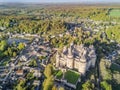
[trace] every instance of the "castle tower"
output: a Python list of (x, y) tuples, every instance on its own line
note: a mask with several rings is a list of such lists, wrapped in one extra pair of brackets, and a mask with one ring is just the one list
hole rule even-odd
[(80, 58), (78, 71), (84, 75), (86, 71), (87, 67), (87, 57), (86, 59), (87, 50), (86, 52), (87, 49), (83, 47), (83, 48), (80, 54), (81, 56), (80, 57), (82, 58)]
[(67, 53), (67, 49), (66, 45), (63, 49), (63, 54), (66, 54)]
[(84, 75), (86, 71), (86, 69), (87, 63), (85, 62), (79, 62), (79, 66), (78, 71), (82, 74)]
[(93, 45), (92, 45), (89, 47), (90, 49), (89, 55), (91, 59), (91, 66), (94, 67), (95, 67), (96, 59), (95, 49)]
[(68, 56), (69, 58), (73, 58), (72, 50), (71, 46), (69, 49), (68, 47)]
[(81, 56), (80, 61), (83, 62), (87, 62), (86, 56), (87, 52), (85, 48), (81, 51), (83, 53), (80, 53), (80, 58)]
[(94, 51), (92, 51), (91, 57), (91, 61), (92, 65), (90, 66), (95, 67), (96, 59), (96, 55)]
[(71, 69), (73, 69), (74, 62), (72, 50), (73, 44), (70, 44), (70, 48), (68, 48), (68, 49), (67, 62), (67, 67)]

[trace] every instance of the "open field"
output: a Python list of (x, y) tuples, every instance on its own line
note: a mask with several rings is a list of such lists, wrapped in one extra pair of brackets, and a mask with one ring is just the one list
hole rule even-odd
[(120, 17), (120, 9), (114, 9), (110, 11), (109, 14), (110, 16), (115, 17)]

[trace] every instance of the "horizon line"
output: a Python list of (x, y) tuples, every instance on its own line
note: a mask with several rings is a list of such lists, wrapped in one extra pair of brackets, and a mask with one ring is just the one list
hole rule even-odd
[(3, 2), (5, 1), (1, 2), (0, 3), (5, 3), (3, 4), (8, 3), (12, 3), (25, 4), (120, 4), (120, 2), (113, 2), (115, 1), (111, 2), (106, 2), (108, 1), (103, 2), (99, 2), (97, 1), (94, 2), (92, 1), (93, 2), (89, 1), (75, 2), (66, 2), (68, 1), (64, 2)]

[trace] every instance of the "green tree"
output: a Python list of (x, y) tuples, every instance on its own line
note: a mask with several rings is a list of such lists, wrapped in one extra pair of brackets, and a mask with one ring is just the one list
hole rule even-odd
[(12, 50), (9, 46), (8, 50), (9, 56), (12, 56)]
[(103, 81), (102, 83), (101, 81), (101, 86), (103, 90), (112, 90), (112, 88), (110, 84), (105, 81)]
[(16, 55), (16, 52), (13, 52), (13, 57), (16, 57), (17, 53)]
[(3, 39), (0, 43), (0, 50), (3, 51), (5, 50), (7, 46), (7, 42), (4, 40)]
[(24, 43), (19, 43), (18, 48), (20, 50), (24, 49), (25, 46)]
[(92, 90), (92, 85), (90, 81), (86, 81), (82, 86), (82, 90)]
[(109, 67), (106, 66), (108, 66), (107, 63), (110, 64), (111, 63), (107, 62), (106, 62), (102, 59), (101, 58), (100, 65), (100, 69), (101, 75), (104, 80), (112, 80), (112, 75), (109, 69), (107, 69), (111, 66), (109, 65)]
[(36, 67), (37, 65), (37, 64), (36, 60), (32, 60), (29, 65), (29, 66), (33, 66)]
[(15, 90), (25, 90), (25, 88), (23, 87), (25, 83), (25, 82), (21, 80), (17, 85), (15, 88)]

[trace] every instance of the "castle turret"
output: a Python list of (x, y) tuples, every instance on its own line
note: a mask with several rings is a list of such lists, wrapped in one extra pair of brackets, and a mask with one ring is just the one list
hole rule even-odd
[(81, 63), (80, 61), (78, 71), (82, 74), (84, 75), (86, 71), (87, 63)]
[(68, 49), (68, 58), (73, 58), (72, 47), (73, 49), (73, 44), (71, 43), (69, 48)]
[(95, 67), (96, 59), (95, 49), (93, 45), (92, 45), (88, 48), (90, 48), (89, 56), (91, 59), (91, 66), (94, 67)]
[(83, 47), (83, 48), (80, 54), (81, 56), (80, 55), (81, 58), (80, 59), (78, 71), (84, 75), (86, 71), (87, 67), (87, 57), (86, 59), (87, 50), (86, 52), (87, 49)]
[(66, 54), (67, 52), (67, 47), (64, 47), (63, 50), (63, 54)]
[(80, 58), (81, 56), (80, 61), (83, 62), (87, 62), (86, 56), (87, 52), (85, 48), (81, 51), (83, 53), (80, 53)]
[(72, 49), (70, 48), (68, 48), (68, 58), (73, 58)]
[(68, 49), (67, 62), (67, 67), (73, 69), (74, 62), (72, 50), (73, 44), (70, 44), (70, 48), (68, 48)]

